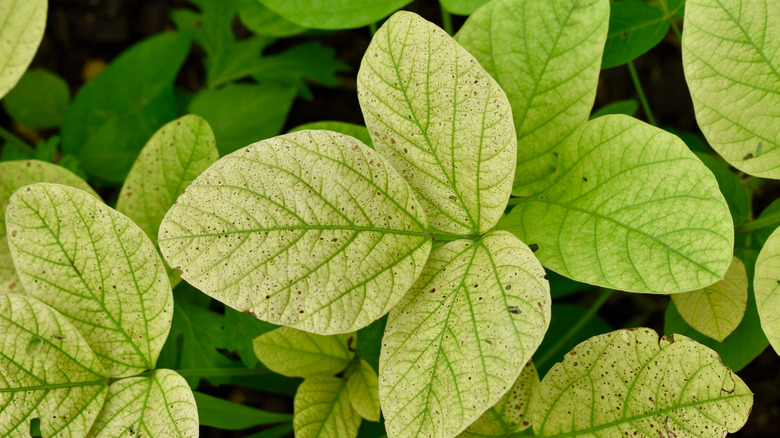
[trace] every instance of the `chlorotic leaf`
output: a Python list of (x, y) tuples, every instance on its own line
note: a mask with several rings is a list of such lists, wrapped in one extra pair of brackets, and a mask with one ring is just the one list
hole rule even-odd
[(442, 7), (448, 11), (454, 14), (463, 15), (469, 15), (471, 14), (480, 7), (488, 2), (490, 0), (440, 0)]
[(150, 376), (129, 378), (116, 381), (110, 385), (105, 403), (88, 436), (92, 438), (109, 438), (125, 436), (184, 438), (197, 438), (199, 434), (198, 412), (193, 394), (185, 380), (173, 370), (155, 370)]
[(702, 289), (685, 293), (671, 295), (676, 307), (685, 321), (698, 331), (720, 342), (736, 329), (740, 323), (746, 310), (748, 294), (748, 279), (744, 264), (735, 256), (725, 275), (724, 279)]
[(24, 290), (14, 267), (7, 241), (6, 223), (5, 219), (8, 202), (12, 194), (20, 188), (29, 184), (44, 182), (58, 183), (75, 187), (88, 192), (94, 196), (99, 198), (86, 182), (65, 168), (46, 162), (35, 160), (20, 160), (22, 161), (0, 162), (0, 292), (14, 292), (18, 293)]
[(264, 321), (325, 335), (354, 331), (376, 320), (396, 304), (421, 272), (431, 247), (425, 216), (411, 189), (383, 157), (351, 137), (325, 131), (300, 131), (257, 143), (220, 159), (192, 183), (165, 217), (160, 230), (159, 246), (170, 265), (183, 271), (182, 278), (209, 295), (240, 311), (246, 311)]
[(607, 115), (588, 122), (566, 140), (560, 151), (560, 164), (556, 181), (552, 186), (532, 197), (523, 199), (499, 224), (499, 228), (510, 230), (525, 242), (540, 245), (535, 254), (545, 267), (579, 281), (619, 290), (650, 293), (668, 293), (700, 289), (722, 279), (732, 259), (733, 241), (733, 225), (727, 204), (713, 175), (677, 137), (632, 118), (620, 115)]
[(670, 26), (667, 16), (659, 9), (645, 2), (637, 0), (627, 0), (610, 4), (610, 11), (609, 29), (603, 55), (601, 69), (614, 67), (628, 63), (654, 47), (661, 41), (668, 31)]
[(389, 436), (451, 437), (457, 435), (477, 419), (509, 390), (540, 343), (549, 324), (551, 299), (544, 271), (529, 248), (508, 232), (488, 232), (480, 241), (456, 240), (432, 251), (430, 259), (417, 283), (390, 313), (382, 344), (379, 377), (379, 393)]
[(756, 262), (754, 283), (757, 305), (762, 327), (768, 339), (776, 352), (780, 355), (780, 227), (772, 233), (760, 252)]
[(324, 0), (260, 0), (265, 6), (286, 19), (301, 26), (318, 29), (344, 29), (362, 27), (378, 21), (412, 1), (410, 0), (385, 0), (381, 1), (369, 0), (340, 0), (336, 2)]
[(556, 364), (544, 378), (532, 402), (532, 422), (536, 437), (609, 436), (636, 436), (720, 437), (740, 429), (746, 421), (753, 402), (753, 395), (741, 379), (722, 364), (714, 351), (686, 337), (677, 334), (671, 341), (664, 337), (659, 341), (658, 334), (651, 329), (640, 328), (615, 331), (594, 337), (580, 344), (567, 354), (562, 363)]
[(296, 438), (355, 438), (362, 418), (354, 410), (350, 403), (346, 382), (342, 379), (328, 376), (319, 376), (306, 379), (299, 387), (294, 399), (294, 415), (293, 424)]
[(556, 167), (555, 148), (580, 125), (587, 121), (594, 102), (598, 77), (608, 26), (610, 1), (606, 0), (565, 0), (543, 1), (497, 0), (476, 11), (466, 22), (456, 38), (480, 61), (506, 92), (511, 106), (518, 139), (517, 164), (513, 192), (517, 195), (528, 195), (542, 187)]
[(719, 0), (687, 0), (685, 8), (685, 29), (682, 42), (685, 77), (692, 96), (698, 124), (711, 146), (732, 165), (745, 173), (764, 178), (780, 179), (780, 124), (775, 123), (780, 116), (780, 17), (780, 9), (774, 0), (734, 0), (726, 2)]
[(358, 95), (364, 118), (375, 148), (387, 158), (418, 193), (432, 228), (448, 233), (464, 235), (481, 234), (492, 228), (504, 212), (511, 188), (516, 150), (516, 141), (511, 119), (511, 110), (505, 94), (494, 80), (467, 51), (441, 29), (415, 14), (401, 11), (393, 15), (376, 33), (363, 58), (358, 76)]
[(32, 298), (0, 293), (0, 368), (2, 374), (0, 388), (0, 435), (9, 438), (30, 437), (30, 420), (40, 418), (40, 428), (43, 436), (85, 436), (99, 412), (106, 396), (108, 379), (102, 366), (81, 334), (58, 312)]
[(125, 217), (82, 190), (55, 184), (39, 183), (20, 188), (10, 199), (6, 217), (11, 253), (19, 275), (28, 294), (58, 309), (85, 337), (110, 376), (115, 377), (131, 376), (153, 367), (170, 329), (173, 302), (170, 285), (162, 262), (154, 246), (142, 230)]
[(360, 416), (370, 421), (378, 422), (380, 419), (380, 403), (378, 393), (378, 378), (376, 373), (368, 362), (361, 360), (358, 367), (353, 374), (348, 377), (347, 384), (349, 398), (353, 409), (360, 414)]
[(356, 337), (354, 333), (328, 336), (319, 335), (285, 327), (281, 327), (257, 337), (253, 342), (255, 353), (260, 361), (272, 371), (290, 377), (311, 377), (317, 375), (326, 375), (331, 376), (345, 369), (354, 355), (350, 348), (354, 348)]
[(0, 29), (0, 99), (13, 87), (22, 76), (32, 60), (43, 37), (47, 14), (48, 0), (3, 0), (0, 4)]

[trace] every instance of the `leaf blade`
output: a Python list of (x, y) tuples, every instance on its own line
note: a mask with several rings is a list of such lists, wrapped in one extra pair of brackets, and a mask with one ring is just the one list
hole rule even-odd
[(780, 305), (780, 227), (770, 235), (759, 254), (756, 264), (754, 283), (754, 287), (761, 325), (775, 352), (780, 353), (780, 321), (778, 309)]
[(306, 378), (321, 375), (331, 376), (345, 369), (354, 354), (349, 348), (355, 341), (355, 334), (348, 334), (329, 336), (324, 336), (285, 327), (281, 327), (256, 338), (253, 342), (254, 351), (260, 361), (271, 370), (288, 377), (302, 377)]
[(0, 82), (0, 99), (15, 86), (31, 62), (43, 37), (46, 21), (48, 5), (47, 0), (34, 0), (30, 1), (15, 1), (11, 3), (5, 2), (0, 10), (0, 22), (5, 23), (0, 30)]
[(346, 383), (343, 379), (327, 376), (317, 376), (306, 379), (299, 387), (294, 399), (294, 414), (293, 425), (296, 437), (304, 438), (337, 437), (352, 438), (356, 437), (361, 418), (353, 409), (350, 403)]

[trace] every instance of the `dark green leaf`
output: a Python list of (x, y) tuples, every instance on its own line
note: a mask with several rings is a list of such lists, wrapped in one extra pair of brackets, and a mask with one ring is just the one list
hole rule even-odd
[(299, 89), (303, 98), (311, 98), (311, 93), (303, 81), (305, 79), (323, 85), (332, 87), (338, 84), (337, 73), (350, 70), (348, 65), (335, 58), (333, 49), (321, 45), (313, 42), (295, 46), (281, 54), (263, 58), (254, 66), (252, 74), (253, 78), (262, 83), (266, 81), (276, 81), (294, 86)]
[(738, 177), (729, 168), (723, 161), (709, 154), (696, 153), (697, 157), (711, 170), (717, 179), (720, 191), (722, 192), (728, 204), (733, 220), (735, 226), (742, 224), (747, 218), (750, 208), (749, 203), (745, 189), (740, 182)]
[(292, 424), (286, 424), (277, 426), (255, 434), (249, 436), (246, 438), (279, 438), (287, 436), (293, 432), (293, 428)]
[(610, 114), (623, 114), (631, 116), (634, 116), (638, 110), (639, 104), (636, 100), (632, 99), (623, 100), (610, 103), (598, 109), (591, 114), (590, 119)]
[(553, 299), (560, 298), (577, 293), (586, 289), (593, 288), (594, 286), (587, 284), (578, 282), (563, 276), (551, 270), (547, 269), (547, 273), (546, 277), (550, 285), (551, 296)]
[(669, 28), (669, 22), (662, 11), (644, 2), (636, 0), (627, 0), (611, 3), (611, 10), (608, 35), (602, 60), (602, 69), (619, 66), (629, 62), (651, 49), (661, 41)]
[(241, 404), (235, 403), (202, 393), (198, 392), (193, 392), (198, 409), (198, 415), (201, 426), (208, 426), (226, 430), (240, 430), (249, 428), (254, 426), (290, 422), (291, 424), (292, 419), (292, 415), (269, 412)]
[(241, 21), (245, 26), (256, 34), (274, 37), (285, 37), (299, 34), (306, 31), (306, 28), (297, 25), (287, 20), (270, 10), (257, 0), (239, 0), (239, 16)]
[(357, 332), (358, 336), (356, 353), (359, 358), (368, 362), (378, 373), (379, 367), (379, 362), (381, 343), (387, 321), (387, 314), (381, 318), (375, 321), (368, 326), (362, 329)]
[(373, 147), (371, 138), (366, 127), (350, 123), (335, 121), (321, 121), (319, 122), (312, 122), (292, 128), (289, 132), (294, 132), (304, 130), (326, 130), (338, 132), (347, 135), (351, 136), (359, 140), (368, 146)]
[(245, 366), (249, 368), (254, 368), (259, 362), (253, 348), (252, 341), (257, 337), (265, 333), (278, 328), (278, 326), (258, 319), (250, 315), (235, 310), (226, 306), (225, 309), (225, 326), (230, 328), (225, 333), (227, 343), (226, 347), (229, 351), (233, 351), (237, 352)]
[(32, 69), (25, 73), (14, 88), (2, 99), (6, 110), (14, 121), (31, 129), (49, 128), (59, 126), (62, 122), (68, 109), (70, 98), (70, 91), (66, 82), (59, 76), (43, 69)]
[[(755, 231), (754, 235), (756, 238), (759, 248), (763, 246), (776, 227), (772, 226), (768, 226)], [(771, 215), (775, 215), (780, 214), (780, 199), (777, 199), (774, 201), (761, 212), (757, 219), (762, 219), (767, 217)]]

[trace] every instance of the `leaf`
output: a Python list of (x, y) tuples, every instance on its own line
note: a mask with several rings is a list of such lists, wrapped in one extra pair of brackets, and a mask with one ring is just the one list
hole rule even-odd
[(764, 0), (754, 1), (689, 0), (685, 8), (685, 30), (682, 43), (685, 78), (691, 93), (698, 124), (711, 146), (733, 166), (746, 173), (763, 178), (780, 179), (780, 125), (775, 122), (780, 116), (780, 25), (780, 9), (773, 2)]
[(457, 35), (457, 40), (470, 51), (505, 90), (510, 102), (518, 140), (517, 167), (513, 189), (515, 195), (529, 195), (543, 186), (556, 167), (556, 159), (552, 152), (579, 126), (587, 121), (594, 102), (602, 53), (607, 32), (610, 2), (606, 0), (557, 0), (550, 2), (511, 0), (497, 0), (476, 11), (466, 22)]
[(455, 436), (476, 420), (502, 397), (513, 384), (541, 342), (550, 320), (550, 295), (543, 269), (526, 245), (507, 232), (489, 232), (479, 241), (457, 240), (434, 250), (421, 276), (410, 291), (390, 313), (382, 344), (379, 377), (379, 393), (389, 436), (421, 436), (432, 437)]
[(290, 377), (310, 377), (318, 375), (326, 375), (330, 376), (338, 373), (346, 368), (354, 354), (351, 350), (357, 340), (355, 334), (346, 334), (330, 336), (324, 336), (285, 327), (281, 327), (257, 337), (253, 342), (255, 353), (262, 363), (274, 372)]
[(43, 37), (46, 21), (48, 4), (48, 0), (9, 1), (5, 1), (0, 9), (0, 20), (3, 24), (0, 28), (0, 99), (7, 94), (17, 83), (31, 62)]
[(296, 438), (355, 438), (362, 418), (351, 407), (346, 383), (343, 379), (326, 376), (318, 376), (306, 379), (299, 387), (294, 400), (294, 417), (293, 422)]
[[(780, 199), (776, 199), (760, 213), (757, 219), (762, 219), (770, 217), (780, 217)], [(758, 244), (762, 247), (774, 230), (771, 226), (768, 225), (755, 231), (754, 235)]]
[(327, 130), (336, 132), (356, 138), (369, 147), (373, 147), (373, 143), (366, 127), (359, 125), (345, 122), (335, 121), (322, 121), (318, 122), (312, 122), (297, 126), (288, 132), (296, 132), (306, 130)]
[(613, 102), (605, 105), (592, 113), (589, 119), (591, 119), (610, 114), (622, 114), (630, 116), (634, 116), (639, 108), (639, 103), (633, 99), (630, 99)]
[(735, 330), (740, 323), (746, 310), (748, 293), (748, 279), (744, 264), (735, 256), (726, 273), (724, 279), (702, 289), (685, 293), (672, 295), (675, 306), (685, 321), (698, 331), (720, 342)]
[(359, 358), (369, 363), (375, 371), (379, 371), (379, 363), (381, 351), (381, 341), (384, 335), (388, 316), (384, 316), (369, 325), (359, 330), (357, 334), (360, 341), (357, 345), (356, 349), (356, 353)]
[(602, 69), (612, 68), (628, 63), (656, 46), (668, 32), (670, 25), (667, 17), (661, 10), (647, 3), (637, 0), (626, 0), (611, 3), (609, 28), (601, 66)]
[(713, 173), (718, 183), (719, 188), (728, 203), (734, 226), (742, 224), (747, 218), (750, 211), (750, 207), (746, 191), (738, 176), (732, 172), (722, 160), (710, 154), (696, 153), (697, 158), (703, 162)]
[(727, 205), (712, 174), (677, 137), (627, 116), (609, 115), (589, 121), (569, 137), (561, 147), (557, 179), (551, 187), (519, 203), (499, 224), (499, 228), (510, 230), (525, 242), (539, 244), (535, 255), (546, 267), (575, 280), (618, 290), (649, 293), (668, 293), (699, 289), (721, 280), (732, 260), (733, 226)]
[(469, 15), (486, 3), (490, 0), (440, 0), (442, 7), (448, 11), (454, 14), (463, 15)]
[(319, 29), (347, 29), (365, 26), (379, 21), (393, 12), (407, 5), (412, 0), (387, 0), (378, 2), (373, 0), (342, 0), (337, 3), (324, 0), (259, 0), (268, 8), (290, 21), (305, 27)]
[(756, 261), (754, 287), (761, 325), (774, 350), (780, 355), (780, 228), (777, 228), (770, 236), (764, 245)]
[(89, 437), (102, 438), (110, 438), (122, 436), (195, 438), (199, 436), (198, 410), (192, 392), (184, 379), (172, 370), (156, 370), (147, 377), (135, 377), (119, 380), (110, 385), (106, 401), (90, 432)]
[(61, 124), (69, 107), (70, 91), (67, 84), (60, 76), (43, 69), (31, 69), (25, 73), (13, 89), (7, 94), (3, 100), (4, 107), (14, 121), (31, 129), (53, 128)]
[(306, 28), (297, 25), (287, 20), (270, 10), (258, 0), (239, 0), (239, 17), (243, 25), (256, 34), (265, 36), (278, 37), (286, 37), (300, 34), (306, 31)]
[(207, 294), (240, 311), (246, 311), (265, 321), (325, 335), (354, 331), (367, 325), (389, 311), (407, 290), (421, 272), (431, 246), (424, 215), (410, 188), (383, 157), (351, 137), (325, 131), (305, 131), (281, 136), (254, 144), (221, 159), (194, 181), (165, 217), (160, 230), (160, 247), (170, 265), (183, 270), (182, 278)]
[[(32, 298), (15, 295), (0, 294), (0, 367), (2, 374), (0, 381), (0, 434), (4, 437), (29, 437), (30, 420), (39, 418), (42, 436), (85, 436), (99, 411), (107, 392), (107, 379), (104, 369), (81, 334), (58, 312)], [(34, 351), (30, 351), (29, 346), (34, 340), (38, 344)]]
[(511, 111), (504, 92), (476, 60), (441, 29), (411, 12), (397, 12), (376, 33), (363, 58), (358, 76), (358, 96), (366, 124), (376, 150), (384, 155), (418, 193), (431, 227), (442, 232), (463, 235), (479, 235), (492, 228), (503, 213), (509, 196), (516, 151), (515, 137), (510, 119)]
[(354, 410), (362, 417), (370, 421), (377, 422), (380, 420), (380, 403), (378, 393), (378, 378), (376, 373), (369, 363), (362, 359), (354, 373), (350, 375), (347, 381), (347, 386), (350, 402)]
[(753, 395), (738, 376), (722, 365), (716, 353), (690, 339), (680, 335), (659, 340), (656, 332), (646, 328), (615, 331), (594, 337), (582, 343), (566, 355), (562, 363), (556, 364), (545, 377), (532, 401), (532, 424), (537, 437), (580, 436), (629, 436), (636, 432), (641, 436), (686, 436), (719, 437), (728, 432), (733, 433), (744, 425), (752, 405)]
[(6, 222), (10, 238), (9, 245), (17, 271), (28, 294), (57, 309), (83, 334), (111, 377), (130, 376), (154, 367), (170, 327), (173, 303), (170, 286), (161, 260), (154, 246), (142, 230), (125, 217), (82, 190), (55, 184), (39, 183), (22, 188), (11, 197), (7, 209)]
[(23, 292), (23, 288), (15, 269), (7, 241), (6, 220), (6, 208), (11, 195), (20, 188), (26, 185), (41, 182), (49, 182), (69, 185), (86, 191), (94, 196), (99, 198), (86, 182), (64, 168), (53, 164), (35, 160), (0, 162), (0, 292)]
[(255, 338), (278, 328), (278, 326), (262, 321), (250, 315), (235, 310), (229, 307), (225, 307), (225, 315), (224, 322), (226, 327), (231, 328), (224, 333), (226, 344), (225, 348), (231, 351), (235, 351), (240, 357), (243, 364), (248, 368), (254, 368), (258, 363), (258, 358), (254, 351), (253, 342)]
[(225, 430), (241, 430), (260, 425), (264, 425), (288, 422), (292, 421), (292, 415), (269, 412), (249, 406), (233, 402), (199, 392), (194, 392), (194, 398), (196, 402), (201, 425), (213, 427)]

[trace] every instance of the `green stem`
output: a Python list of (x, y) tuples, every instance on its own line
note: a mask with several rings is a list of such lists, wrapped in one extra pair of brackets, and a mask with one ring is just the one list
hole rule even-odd
[(634, 65), (632, 60), (628, 62), (628, 67), (630, 74), (638, 95), (639, 99), (648, 121), (652, 126), (658, 126), (651, 110), (645, 94)]
[(768, 227), (780, 225), (780, 212), (776, 212), (756, 219), (745, 223), (739, 226), (735, 230), (735, 234), (741, 234), (746, 233), (760, 229)]
[(378, 29), (377, 23), (375, 22), (371, 23), (370, 22), (369, 27), (370, 33), (372, 37), (374, 36)]
[(453, 34), (453, 28), (451, 15), (442, 5), (441, 7), (441, 12), (444, 29), (447, 33), (448, 34), (452, 36)]

